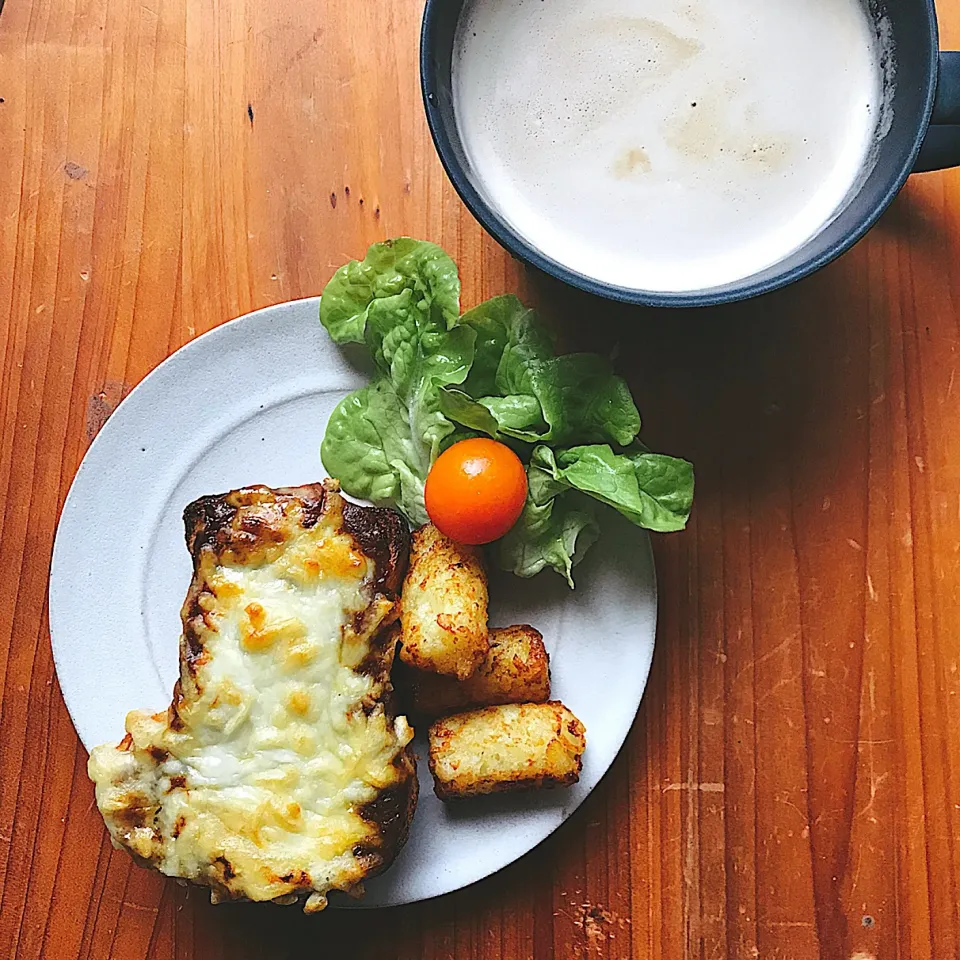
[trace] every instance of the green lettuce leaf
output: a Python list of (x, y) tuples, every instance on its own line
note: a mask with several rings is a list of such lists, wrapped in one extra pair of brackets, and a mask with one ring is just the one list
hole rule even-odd
[(525, 578), (532, 577), (548, 566), (565, 578), (571, 590), (574, 586), (572, 570), (599, 536), (599, 529), (588, 501), (568, 493), (538, 505), (529, 496), (524, 510), (515, 526), (496, 544), (498, 565), (502, 568)]
[(478, 401), (473, 400), (465, 391), (451, 387), (445, 387), (440, 392), (440, 409), (445, 416), (473, 432), (494, 437), (500, 436), (500, 426), (496, 418), (488, 408)]
[(626, 383), (614, 373), (609, 362), (594, 354), (574, 354), (554, 357), (554, 342), (534, 313), (513, 296), (499, 296), (480, 305), (461, 317), (461, 323), (473, 328), (477, 334), (474, 364), (460, 391), (445, 390), (441, 402), (447, 417), (499, 439), (508, 437), (530, 443), (542, 442), (557, 445), (611, 442), (625, 447), (633, 441), (640, 428), (640, 417)]
[(688, 461), (642, 450), (626, 453), (633, 464), (643, 506), (634, 522), (648, 529), (660, 532), (672, 532), (684, 529), (689, 518), (693, 503), (695, 483), (693, 465)]
[(613, 507), (638, 526), (658, 532), (672, 532), (684, 529), (692, 506), (694, 487), (693, 467), (689, 462), (639, 449), (617, 454), (606, 443), (561, 449), (555, 452), (545, 445), (536, 447), (531, 456), (530, 472), (531, 488), (554, 491), (559, 487), (571, 487)]
[(524, 305), (515, 295), (502, 295), (486, 301), (461, 316), (460, 322), (473, 328), (477, 335), (477, 351), (474, 365), (463, 389), (472, 397), (497, 396), (531, 392), (517, 387), (513, 376), (522, 371), (524, 364), (532, 360), (553, 358), (555, 351), (555, 343), (549, 331), (540, 324), (534, 311)]
[(348, 395), (335, 409), (330, 418), (321, 447), (321, 460), (329, 474), (339, 479), (343, 490), (356, 497), (368, 500), (378, 505), (397, 506), (415, 525), (427, 522), (423, 502), (423, 482), (420, 463), (423, 456), (423, 446), (415, 441), (409, 429), (406, 410), (390, 384), (382, 378)]
[(640, 418), (628, 386), (622, 378), (614, 374), (609, 362), (595, 354), (569, 354), (547, 361), (535, 361), (527, 364), (526, 379), (540, 403), (549, 429), (540, 439), (553, 445), (611, 442), (625, 447), (635, 438), (640, 428)]
[(518, 395), (503, 397), (486, 397), (475, 401), (465, 391), (450, 387), (446, 387), (441, 390), (440, 400), (441, 408), (446, 416), (465, 426), (500, 440), (510, 438), (530, 443), (538, 442), (545, 430), (542, 418), (542, 409), (538, 400), (534, 396)]
[(442, 386), (462, 383), (473, 363), (475, 334), (471, 329), (460, 326), (447, 331), (443, 322), (427, 312), (419, 310), (413, 292), (407, 289), (397, 296), (372, 302), (367, 313), (366, 342), (377, 367), (388, 380), (407, 412), (407, 420), (412, 437), (422, 442), (426, 450), (418, 464), (424, 475), (438, 454), (440, 442), (456, 428), (441, 410), (439, 390)]
[(409, 290), (418, 310), (434, 325), (447, 329), (456, 325), (459, 317), (460, 284), (456, 266), (448, 254), (435, 244), (408, 238), (400, 238), (371, 245), (363, 261), (352, 261), (340, 268), (326, 286), (321, 297), (320, 314), (321, 322), (336, 343), (364, 342), (369, 310), (373, 303), (383, 300), (390, 301)]
[[(439, 248), (416, 241), (403, 240), (373, 246), (364, 261), (346, 265), (328, 284), (321, 302), (321, 319), (344, 340), (361, 334), (380, 376), (342, 401), (332, 415), (320, 450), (323, 464), (349, 494), (380, 504), (396, 504), (414, 524), (427, 522), (423, 498), (423, 482), (445, 439), (457, 429), (440, 409), (440, 387), (461, 384), (473, 366), (475, 333), (471, 328), (456, 325), (459, 285), (452, 262)], [(447, 267), (454, 269), (452, 281)]]

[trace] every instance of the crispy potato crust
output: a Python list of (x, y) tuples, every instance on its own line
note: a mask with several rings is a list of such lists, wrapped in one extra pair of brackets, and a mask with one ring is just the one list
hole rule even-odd
[(540, 704), (512, 704), (489, 707), (462, 713), (435, 722), (429, 729), (429, 764), (438, 798), (445, 801), (504, 791), (574, 784), (579, 778), (585, 746), (585, 727), (559, 700)]
[(489, 632), (489, 651), (484, 661), (472, 676), (463, 681), (414, 669), (400, 661), (395, 672), (397, 694), (404, 712), (415, 718), (429, 720), (475, 707), (515, 703), (542, 703), (550, 698), (549, 661), (541, 633), (528, 624), (501, 628), (491, 628)]
[(401, 660), (417, 669), (464, 679), (472, 675), (484, 660), (489, 648), (487, 621), (488, 596), (486, 575), (478, 548), (458, 544), (445, 537), (433, 525), (428, 524), (414, 532), (412, 540), (409, 569), (403, 587), (401, 602)]

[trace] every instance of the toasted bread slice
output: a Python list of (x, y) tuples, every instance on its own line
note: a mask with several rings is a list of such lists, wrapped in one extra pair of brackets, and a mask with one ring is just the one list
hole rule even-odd
[(579, 779), (585, 745), (584, 725), (559, 700), (538, 704), (506, 704), (457, 714), (435, 722), (429, 729), (429, 764), (438, 798), (445, 801), (510, 790), (570, 785)]
[(464, 681), (411, 668), (400, 660), (397, 664), (394, 675), (398, 698), (404, 712), (416, 719), (430, 720), (474, 707), (514, 703), (539, 703), (548, 700), (550, 695), (549, 660), (541, 634), (530, 625), (517, 625), (509, 627), (489, 629), (489, 652), (477, 670)]
[(488, 595), (486, 575), (478, 548), (458, 544), (446, 537), (430, 523), (413, 533), (409, 569), (403, 587), (401, 602), (401, 660), (417, 669), (464, 679), (472, 675), (486, 657), (489, 645), (487, 622)]
[(184, 511), (187, 538), (195, 573), (182, 612), (179, 677), (170, 709), (161, 714), (129, 713), (123, 742), (94, 748), (89, 764), (99, 806), (114, 843), (129, 850), (140, 863), (211, 888), (211, 899), (304, 900), (305, 911), (323, 909), (329, 890), (359, 891), (363, 880), (388, 866), (405, 840), (416, 802), (417, 779), (407, 718), (394, 716), (389, 675), (396, 643), (388, 628), (397, 615), (397, 592), (405, 570), (409, 539), (404, 521), (395, 513), (345, 503), (334, 481), (293, 489), (250, 488), (195, 501)]

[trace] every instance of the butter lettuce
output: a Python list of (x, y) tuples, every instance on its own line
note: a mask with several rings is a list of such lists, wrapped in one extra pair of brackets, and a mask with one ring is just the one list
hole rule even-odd
[(370, 306), (378, 301), (386, 301), (382, 306), (389, 310), (406, 290), (411, 291), (413, 301), (435, 326), (453, 327), (458, 323), (459, 313), (460, 281), (455, 263), (443, 249), (434, 244), (409, 238), (401, 238), (371, 245), (363, 261), (352, 261), (340, 268), (326, 286), (321, 297), (320, 314), (322, 324), (336, 343), (363, 342)]
[(542, 501), (566, 489), (575, 489), (615, 509), (636, 525), (659, 532), (674, 532), (684, 528), (692, 506), (694, 481), (692, 465), (687, 461), (638, 449), (615, 453), (608, 444), (594, 444), (554, 450), (542, 445), (532, 451), (528, 472), (533, 495)]
[(348, 494), (400, 509), (414, 525), (427, 521), (422, 492), (427, 473), (441, 451), (461, 438), (488, 435), (509, 444), (527, 464), (529, 491), (524, 511), (514, 528), (491, 549), (501, 566), (527, 578), (550, 566), (573, 584), (572, 569), (600, 533), (594, 513), (598, 503), (610, 506), (641, 527), (662, 532), (683, 529), (693, 502), (693, 470), (688, 462), (650, 452), (639, 443), (640, 417), (627, 385), (605, 358), (590, 353), (556, 355), (554, 339), (532, 311), (513, 295), (495, 297), (460, 316), (460, 285), (455, 264), (439, 246), (403, 238), (371, 246), (365, 258), (340, 267), (323, 292), (319, 319), (337, 343), (365, 343), (377, 371), (372, 383), (344, 398), (331, 416), (320, 452), (324, 465)]
[(459, 313), (459, 281), (452, 260), (436, 245), (406, 239), (373, 246), (362, 264), (355, 261), (340, 269), (325, 289), (321, 302), (321, 321), (337, 342), (357, 341), (366, 343), (379, 374), (369, 385), (349, 395), (333, 410), (321, 448), (321, 460), (330, 474), (339, 478), (344, 491), (382, 505), (395, 505), (416, 525), (427, 521), (423, 500), (423, 483), (444, 439), (458, 428), (440, 411), (439, 388), (464, 381), (473, 363), (475, 331), (456, 324)]
[(349, 395), (335, 409), (330, 418), (321, 448), (321, 458), (328, 473), (339, 478), (344, 491), (379, 505), (396, 505), (415, 524), (427, 522), (423, 503), (423, 474), (424, 445), (415, 440), (409, 427), (407, 411), (389, 382), (381, 379)]
[(534, 311), (526, 307), (515, 295), (503, 295), (488, 300), (464, 314), (459, 321), (477, 331), (478, 346), (475, 362), (464, 388), (472, 396), (503, 396), (525, 392), (520, 379), (524, 365), (530, 361), (551, 359), (555, 353), (555, 343), (553, 337), (539, 322)]
[(614, 373), (609, 362), (594, 354), (572, 354), (554, 357), (554, 343), (533, 312), (512, 295), (492, 299), (463, 315), (460, 322), (477, 331), (477, 350), (473, 369), (460, 391), (449, 386), (442, 391), (441, 404), (447, 416), (499, 439), (511, 438), (533, 443), (563, 444), (605, 442), (627, 445), (633, 441), (640, 430), (640, 417), (626, 382)]
[(519, 521), (497, 545), (499, 565), (521, 576), (531, 576), (548, 566), (558, 571), (573, 588), (572, 570), (600, 534), (590, 499), (610, 505), (638, 526), (661, 532), (683, 530), (693, 503), (693, 466), (686, 461), (637, 449), (617, 455), (609, 446), (597, 444), (554, 450), (542, 444), (533, 448), (528, 466), (528, 498)]
[(516, 524), (495, 546), (496, 556), (500, 567), (523, 577), (531, 577), (548, 567), (554, 569), (566, 579), (570, 587), (575, 587), (571, 571), (599, 536), (599, 528), (589, 503), (584, 499), (577, 500), (573, 495), (555, 497), (540, 505), (528, 497), (524, 510)]

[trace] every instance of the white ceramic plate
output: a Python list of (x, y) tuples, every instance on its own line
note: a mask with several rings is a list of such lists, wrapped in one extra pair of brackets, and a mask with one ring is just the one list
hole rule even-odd
[[(193, 499), (251, 484), (296, 485), (324, 477), (317, 450), (330, 412), (345, 393), (365, 383), (368, 374), (330, 341), (318, 321), (317, 298), (282, 304), (244, 316), (192, 341), (158, 367), (127, 397), (97, 436), (78, 471), (62, 513), (54, 549), (50, 591), (50, 629), (60, 685), (76, 728), (86, 748), (123, 737), (125, 713), (134, 708), (166, 708), (178, 669), (179, 610), (193, 571), (183, 537), (182, 510)], [(632, 723), (644, 689), (653, 652), (656, 614), (655, 576), (648, 536), (613, 515), (607, 519), (604, 535), (578, 570), (574, 593), (551, 571), (525, 582), (505, 573), (490, 580), (492, 624), (531, 623), (542, 631), (551, 657), (552, 695), (566, 703), (587, 726), (587, 746), (581, 781), (572, 788), (476, 800), (446, 807), (435, 798), (419, 741), (421, 795), (409, 841), (391, 870), (369, 883), (363, 906), (397, 905), (444, 894), (494, 873), (541, 842), (577, 808), (612, 763)]]

